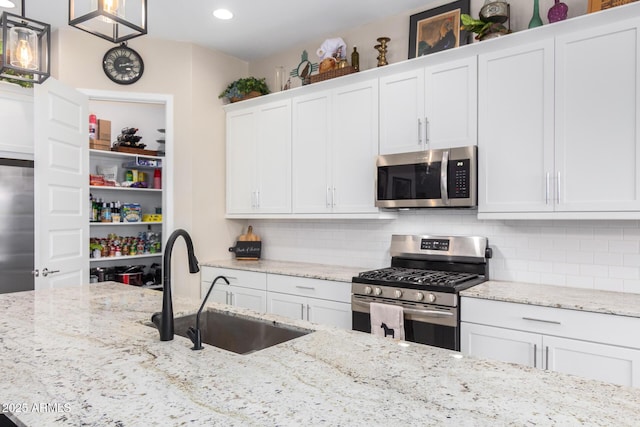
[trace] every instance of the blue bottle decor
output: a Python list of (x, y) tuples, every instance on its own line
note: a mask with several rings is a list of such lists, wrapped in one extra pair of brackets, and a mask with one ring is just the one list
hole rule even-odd
[(536, 27), (544, 25), (543, 24), (539, 12), (539, 0), (534, 0), (533, 14), (528, 26), (528, 28), (532, 28)]

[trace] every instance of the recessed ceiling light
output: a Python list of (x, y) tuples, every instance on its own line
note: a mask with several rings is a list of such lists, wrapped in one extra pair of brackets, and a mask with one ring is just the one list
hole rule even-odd
[(0, 7), (7, 8), (14, 8), (15, 6), (15, 5), (12, 1), (6, 0), (0, 0)]
[(233, 13), (230, 11), (226, 9), (218, 9), (213, 12), (214, 16), (219, 19), (224, 20), (228, 20), (233, 18)]

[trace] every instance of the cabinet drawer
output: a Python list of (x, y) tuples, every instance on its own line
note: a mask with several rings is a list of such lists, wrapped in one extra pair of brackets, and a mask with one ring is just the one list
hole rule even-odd
[(266, 273), (232, 269), (213, 267), (202, 267), (201, 272), (201, 281), (210, 283), (218, 276), (225, 276), (229, 281), (230, 285), (262, 290), (266, 290)]
[(640, 336), (637, 332), (640, 328), (640, 319), (622, 316), (523, 304), (464, 297), (461, 300), (461, 321), (543, 334), (622, 346), (640, 349)]
[(340, 282), (291, 276), (267, 274), (267, 290), (270, 292), (276, 292), (330, 300), (341, 302), (350, 303), (351, 293), (351, 284), (347, 282)]

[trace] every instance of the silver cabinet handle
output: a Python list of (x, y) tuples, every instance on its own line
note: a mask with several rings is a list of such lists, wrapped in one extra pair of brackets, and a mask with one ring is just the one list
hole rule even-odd
[(46, 277), (50, 274), (52, 274), (60, 272), (60, 270), (51, 270), (51, 271), (46, 268), (45, 267), (42, 271), (43, 278), (44, 277)]
[(252, 191), (251, 194), (251, 207), (254, 208), (256, 207), (255, 202), (255, 192)]
[(561, 175), (559, 170), (557, 173), (556, 188), (557, 186), (557, 198), (556, 203), (559, 204), (560, 204), (561, 194)]
[(542, 319), (527, 317), (522, 317), (523, 320), (533, 321), (560, 325), (561, 323), (562, 322), (558, 321)]
[(533, 367), (537, 367), (537, 344), (534, 344), (533, 348), (534, 350), (534, 360)]
[(548, 171), (546, 174), (545, 194), (545, 204), (549, 205), (550, 189), (550, 174)]
[(327, 186), (326, 191), (326, 205), (328, 208), (331, 207), (330, 197), (331, 187), (329, 186)]
[(301, 320), (304, 320), (304, 304), (301, 304)]
[(299, 289), (311, 290), (315, 290), (315, 288), (313, 287), (308, 286), (304, 286), (296, 285), (295, 287)]
[(331, 196), (332, 203), (332, 207), (335, 207), (336, 205), (336, 188), (334, 187), (332, 187), (332, 198)]
[(426, 149), (429, 149), (430, 140), (429, 131), (429, 122), (428, 117), (425, 117), (425, 141)]
[(549, 370), (549, 348), (547, 345), (545, 349), (546, 349), (545, 364), (546, 365), (545, 368), (547, 370)]
[(440, 180), (441, 178), (441, 196), (442, 202), (445, 206), (448, 205), (448, 169), (449, 151), (445, 150), (442, 154), (441, 171)]
[(256, 208), (259, 208), (260, 206), (260, 192), (258, 191), (256, 191)]
[(422, 126), (421, 119), (419, 118), (417, 119), (418, 131), (418, 145), (422, 145)]
[(31, 274), (35, 277), (39, 277), (40, 273), (38, 269), (36, 269), (32, 271)]
[(309, 321), (310, 319), (310, 306), (311, 305), (307, 304), (307, 319), (305, 319)]
[(228, 304), (234, 306), (234, 296), (233, 292), (229, 292), (230, 300), (230, 304)]

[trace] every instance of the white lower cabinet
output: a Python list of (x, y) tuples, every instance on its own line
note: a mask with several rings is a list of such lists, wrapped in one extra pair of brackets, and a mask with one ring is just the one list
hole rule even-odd
[(640, 319), (594, 313), (469, 298), (462, 298), (461, 306), (462, 319), (461, 326), (461, 350), (464, 354), (545, 369), (628, 386), (640, 387), (640, 345), (630, 332), (637, 330)]
[(230, 284), (228, 285), (221, 279), (216, 282), (208, 300), (220, 303), (254, 310), (260, 312), (267, 312), (266, 273), (208, 267), (203, 267), (201, 274), (201, 297), (204, 298), (210, 287), (213, 280), (219, 276), (223, 276), (228, 279)]
[(221, 279), (216, 282), (209, 297), (209, 301), (245, 308), (264, 313), (271, 313), (295, 319), (307, 320), (316, 323), (351, 330), (350, 283), (338, 282), (232, 269), (213, 267), (201, 267), (201, 298), (205, 297), (213, 281), (217, 276), (223, 276), (230, 281), (228, 285)]
[(350, 283), (336, 282), (324, 280), (269, 274), (267, 278), (267, 287), (268, 291), (267, 300), (268, 312), (296, 319), (307, 320), (319, 324), (328, 325), (350, 330), (352, 326), (352, 319), (350, 299)]

